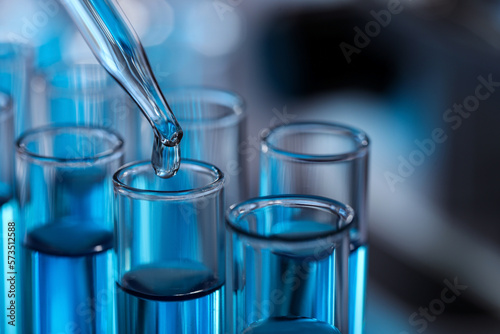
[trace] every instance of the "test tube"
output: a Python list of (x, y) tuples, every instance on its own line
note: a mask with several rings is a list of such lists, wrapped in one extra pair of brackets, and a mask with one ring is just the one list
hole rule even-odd
[(30, 84), (33, 72), (33, 51), (31, 47), (23, 43), (5, 42), (0, 42), (0, 89), (11, 96), (14, 102), (13, 106), (15, 121), (15, 137), (19, 136), (24, 131), (32, 127), (31, 123), (30, 100)]
[(228, 240), (227, 264), (228, 306), (232, 308), (229, 333), (259, 334), (264, 333), (347, 333), (344, 329), (347, 319), (347, 294), (345, 288), (347, 281), (347, 265), (349, 253), (349, 231), (354, 212), (350, 207), (341, 203), (323, 197), (287, 195), (289, 196), (268, 196), (249, 200), (231, 207), (227, 214)]
[(318, 122), (305, 122), (303, 123), (292, 123), (276, 127), (263, 137), (261, 142), (260, 183), (260, 195), (299, 194), (322, 196), (340, 201), (351, 206), (356, 213), (351, 232), (351, 252), (349, 260), (349, 334), (362, 334), (364, 330), (364, 309), (366, 288), (367, 258), (368, 247), (367, 242), (366, 198), (369, 148), (369, 139), (363, 131), (342, 125)]
[(25, 231), (22, 236), (25, 256), (24, 270), (25, 308), (25, 333), (41, 334), (50, 333), (114, 333), (114, 305), (115, 289), (113, 281), (112, 247), (113, 243), (112, 198), (111, 175), (123, 163), (123, 142), (117, 134), (101, 128), (69, 126), (65, 127), (44, 127), (27, 131), (17, 140), (16, 169), (16, 184), (20, 215)]
[(15, 211), (13, 178), (14, 156), (14, 130), (13, 107), (12, 100), (10, 96), (0, 91), (0, 149), (3, 153), (0, 163), (0, 217), (1, 221), (0, 236), (0, 262), (1, 266), (0, 279), (0, 309), (5, 312), (5, 316), (0, 325), (0, 332), (8, 334), (22, 333), (16, 330), (20, 328), (20, 314), (19, 310), (20, 300), (19, 296), (20, 288), (19, 276), (15, 272), (19, 271), (19, 249), (20, 244), (18, 239), (16, 239), (16, 228)]
[[(0, 149), (5, 153), (0, 164), (0, 209), (13, 198), (13, 192), (14, 190), (13, 185), (14, 177), (13, 179), (14, 156), (14, 130), (13, 107), (13, 103), (11, 97), (7, 94), (0, 91)], [(8, 215), (3, 213), (5, 211), (1, 211), (2, 222), (13, 219), (12, 213)]]
[(184, 158), (175, 177), (164, 179), (157, 177), (149, 161), (130, 164), (119, 169), (113, 177), (115, 196), (115, 233), (117, 258), (118, 314), (118, 332), (122, 334), (149, 333), (183, 334), (188, 333), (224, 334), (224, 315), (225, 253), (223, 211), (223, 190), (224, 178), (222, 172), (215, 166)]
[(182, 158), (204, 161), (213, 164), (223, 171), (225, 178), (225, 208), (227, 209), (231, 204), (239, 202), (247, 198), (247, 189), (246, 166), (243, 162), (240, 148), (245, 132), (245, 104), (242, 97), (233, 92), (204, 87), (192, 88), (163, 89), (164, 94), (183, 129), (184, 135), (180, 145)]
[[(72, 124), (82, 126), (91, 126), (108, 128), (114, 130), (124, 139), (125, 161), (132, 161), (141, 159), (144, 155), (140, 150), (140, 143), (141, 139), (138, 124), (143, 116), (132, 100), (107, 72), (99, 64), (55, 64), (44, 73), (46, 84), (46, 102), (45, 113), (38, 113), (34, 116), (37, 120), (37, 125), (41, 126), (49, 124)], [(151, 140), (148, 144), (147, 153), (151, 154)]]

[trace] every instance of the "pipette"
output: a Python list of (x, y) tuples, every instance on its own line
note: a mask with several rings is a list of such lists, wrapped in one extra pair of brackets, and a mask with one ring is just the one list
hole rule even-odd
[(101, 64), (129, 94), (139, 106), (153, 128), (155, 136), (152, 155), (152, 164), (157, 175), (164, 178), (172, 176), (176, 173), (180, 165), (180, 152), (179, 145), (183, 132), (161, 91), (152, 71), (146, 54), (137, 35), (132, 26), (115, 0), (60, 0), (68, 13), (80, 31), (93, 53)]

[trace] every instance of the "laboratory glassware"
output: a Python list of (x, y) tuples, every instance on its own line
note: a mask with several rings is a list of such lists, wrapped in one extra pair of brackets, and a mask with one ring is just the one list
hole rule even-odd
[(75, 126), (57, 127), (48, 126), (27, 131), (17, 140), (16, 165), (16, 195), (19, 204), (20, 220), (25, 232), (18, 234), (23, 240), (23, 250), (25, 255), (23, 273), (25, 332), (34, 334), (74, 332), (85, 333), (115, 333), (114, 308), (115, 287), (113, 281), (112, 249), (113, 245), (112, 196), (111, 176), (123, 162), (123, 142), (119, 136), (107, 129)]
[(242, 98), (233, 92), (203, 87), (193, 87), (189, 88), (169, 89), (162, 90), (183, 128), (184, 134), (180, 147), (184, 158), (205, 161), (214, 165), (221, 169), (224, 174), (225, 204), (226, 209), (232, 204), (239, 202), (247, 198), (246, 173), (246, 166), (243, 160), (241, 146), (245, 132), (245, 104)]
[(34, 57), (32, 48), (27, 44), (11, 42), (0, 42), (0, 90), (12, 96), (15, 124), (15, 136), (17, 137), (24, 131), (31, 128), (30, 93), (30, 84), (33, 74), (33, 67)]
[(64, 0), (60, 1), (77, 26), (93, 53), (101, 64), (123, 87), (139, 106), (153, 128), (154, 138), (151, 162), (158, 176), (165, 178), (174, 176), (180, 165), (180, 152), (179, 143), (183, 135), (182, 130), (163, 95), (152, 71), (146, 54), (136, 33), (118, 4), (115, 0)]
[(114, 129), (124, 140), (125, 162), (139, 160), (143, 155), (140, 143), (142, 137), (138, 126), (142, 117), (136, 105), (112, 77), (98, 64), (62, 64), (54, 65), (44, 71), (46, 84), (45, 92), (46, 98), (45, 114), (37, 113), (36, 117), (43, 118), (38, 121), (39, 126), (50, 124), (73, 124), (81, 126), (93, 126)]
[(11, 96), (0, 91), (0, 149), (2, 153), (2, 159), (0, 159), (0, 254), (0, 290), (0, 308), (5, 312), (5, 316), (0, 325), (0, 332), (8, 334), (20, 333), (21, 328), (20, 299), (20, 278), (21, 273), (19, 253), (20, 243), (18, 230), (20, 226), (16, 224), (16, 207), (14, 199), (14, 123), (13, 102)]
[(349, 290), (350, 334), (363, 334), (368, 252), (367, 238), (368, 234), (366, 215), (369, 139), (363, 131), (339, 124), (316, 122), (303, 122), (281, 125), (271, 130), (261, 139), (260, 172), (260, 195), (303, 194), (322, 196), (340, 201), (351, 206), (356, 213), (351, 232), (351, 253), (349, 261)]
[(122, 334), (133, 333), (224, 333), (225, 249), (224, 237), (223, 196), (224, 176), (217, 167), (198, 161), (184, 159), (175, 177), (165, 179), (157, 177), (147, 161), (126, 165), (118, 170), (113, 177), (115, 196), (115, 234), (117, 259), (118, 313), (118, 332)]
[(346, 286), (348, 277), (349, 231), (354, 212), (350, 207), (341, 203), (323, 197), (286, 195), (255, 198), (233, 206), (227, 213), (227, 274), (228, 312), (230, 333), (340, 333), (339, 330), (344, 333), (348, 315)]

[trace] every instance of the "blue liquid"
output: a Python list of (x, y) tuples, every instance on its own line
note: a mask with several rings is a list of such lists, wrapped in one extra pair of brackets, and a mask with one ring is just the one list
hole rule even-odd
[(315, 320), (316, 319), (298, 318), (278, 317), (276, 318), (272, 318), (261, 321), (255, 322), (242, 332), (242, 334), (275, 334), (279, 333), (296, 334), (342, 334), (336, 328), (326, 323)]
[[(0, 290), (0, 306), (2, 318), (0, 324), (0, 333), (11, 334), (22, 333), (21, 306), (20, 285), (20, 277), (21, 269), (20, 260), (21, 256), (20, 251), (20, 226), (16, 223), (15, 253), (15, 267), (13, 271), (8, 267), (8, 251), (7, 247), (9, 242), (8, 235), (8, 222), (15, 222), (14, 203), (10, 197), (6, 196), (0, 196), (0, 221), (1, 225), (0, 232), (1, 247), (0, 252)], [(11, 300), (15, 301), (16, 308), (15, 327), (8, 324), (11, 319), (5, 316), (11, 312), (7, 312), (6, 308), (10, 306)], [(9, 276), (6, 272), (16, 272), (15, 297), (11, 293), (9, 298), (10, 283), (6, 281)]]
[(190, 261), (173, 261), (157, 265), (144, 265), (125, 274), (120, 283), (118, 293), (119, 316), (118, 333), (123, 334), (149, 333), (166, 334), (210, 334), (223, 333), (223, 306), (224, 290), (223, 283), (215, 277), (211, 271), (201, 264)]
[(24, 245), (26, 249), (26, 271), (27, 307), (26, 320), (30, 320), (27, 332), (36, 334), (55, 333), (114, 333), (113, 315), (114, 293), (112, 279), (112, 256), (111, 249), (113, 242), (113, 234), (92, 222), (67, 219), (44, 225), (33, 230), (26, 236)]
[(351, 334), (364, 334), (364, 328), (365, 314), (364, 316), (367, 275), (368, 249), (368, 245), (361, 245), (353, 250), (350, 255), (349, 272), (349, 330)]

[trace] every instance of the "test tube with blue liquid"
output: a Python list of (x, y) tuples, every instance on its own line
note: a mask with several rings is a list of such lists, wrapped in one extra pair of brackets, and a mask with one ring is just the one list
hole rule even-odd
[(116, 283), (118, 287), (118, 333), (123, 334), (141, 333), (180, 334), (194, 333), (205, 334), (224, 334), (225, 253), (223, 209), (224, 201), (224, 178), (222, 172), (214, 166), (198, 161), (183, 159), (180, 169), (174, 177), (165, 179), (158, 177), (148, 161), (126, 165), (118, 170), (113, 177), (115, 196), (115, 239), (117, 259), (117, 270)]
[(0, 278), (0, 308), (5, 315), (0, 324), (0, 332), (8, 334), (21, 333), (22, 319), (20, 308), (20, 285), (22, 277), (21, 273), (20, 256), (20, 227), (16, 222), (16, 207), (14, 199), (14, 126), (13, 103), (12, 98), (7, 94), (0, 91), (0, 149), (3, 153), (0, 163), (0, 221), (1, 225), (0, 234), (1, 247), (0, 252), (1, 257), (0, 260), (1, 267)]
[(349, 249), (350, 227), (354, 211), (347, 205), (322, 197), (289, 195), (287, 196), (268, 196), (249, 200), (231, 207), (227, 214), (227, 288), (228, 294), (227, 305), (233, 310), (228, 312), (230, 333), (258, 334), (293, 333), (337, 334), (346, 332), (348, 310), (346, 289)]
[(369, 139), (363, 131), (339, 124), (316, 122), (303, 122), (279, 126), (271, 130), (261, 141), (260, 195), (301, 194), (322, 196), (340, 201), (351, 206), (356, 213), (351, 232), (351, 250), (349, 262), (349, 334), (360, 334), (364, 333), (364, 318), (368, 255), (366, 205), (369, 146)]
[(13, 214), (13, 210), (4, 205), (13, 199), (14, 189), (13, 181), (14, 182), (13, 172), (14, 170), (14, 125), (13, 102), (11, 96), (1, 91), (0, 92), (0, 149), (5, 153), (2, 157), (2, 162), (0, 165), (0, 208), (2, 208), (1, 215), (3, 225), (5, 221), (14, 219)]
[(16, 165), (16, 184), (21, 222), (24, 227), (23, 241), (24, 251), (24, 295), (23, 305), (25, 313), (24, 332), (36, 334), (77, 332), (82, 333), (115, 333), (113, 267), (112, 257), (113, 237), (111, 176), (123, 162), (123, 141), (115, 133), (99, 128), (68, 126), (38, 128), (26, 132), (17, 140)]

